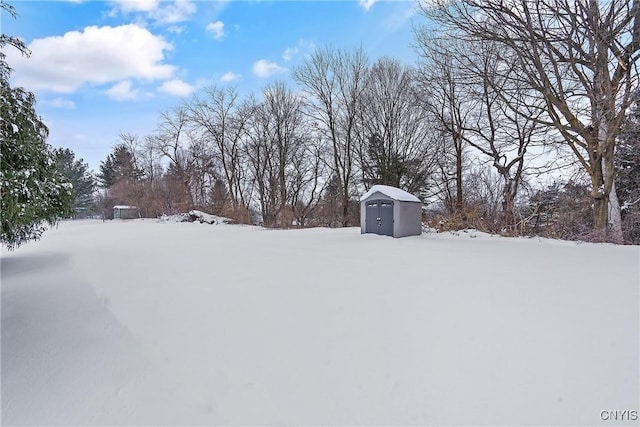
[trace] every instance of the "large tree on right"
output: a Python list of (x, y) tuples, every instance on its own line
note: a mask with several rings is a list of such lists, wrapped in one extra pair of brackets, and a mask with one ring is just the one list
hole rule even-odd
[[(539, 120), (557, 131), (558, 139), (569, 148), (577, 161), (590, 177), (593, 202), (593, 225), (595, 229), (607, 233), (611, 240), (622, 242), (620, 208), (615, 189), (616, 171), (614, 157), (617, 139), (625, 114), (631, 102), (631, 93), (638, 83), (637, 61), (640, 55), (640, 0), (443, 0), (429, 1), (423, 0), (420, 5), (421, 12), (443, 26), (450, 36), (471, 42), (490, 41), (503, 46), (505, 58), (513, 59), (508, 68), (517, 68), (519, 78), (533, 89), (544, 102), (544, 113)], [(509, 94), (504, 93), (505, 100), (509, 100)]]

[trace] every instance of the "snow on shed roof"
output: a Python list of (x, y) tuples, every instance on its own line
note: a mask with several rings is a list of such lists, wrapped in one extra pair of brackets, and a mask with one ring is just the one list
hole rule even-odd
[(112, 208), (117, 209), (136, 209), (138, 208), (134, 206), (122, 205), (116, 205)]
[(361, 202), (368, 198), (375, 193), (379, 192), (393, 199), (401, 201), (416, 202), (420, 202), (420, 200), (415, 196), (399, 188), (383, 185), (374, 185), (371, 189), (364, 194), (360, 199)]

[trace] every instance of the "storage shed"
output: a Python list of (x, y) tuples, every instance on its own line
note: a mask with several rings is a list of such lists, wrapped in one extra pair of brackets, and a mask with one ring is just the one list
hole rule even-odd
[(361, 206), (361, 233), (371, 233), (391, 236), (396, 238), (422, 234), (422, 203), (417, 197), (399, 188), (383, 185), (375, 185), (360, 198)]
[(134, 206), (121, 205), (117, 205), (113, 207), (113, 219), (133, 219), (139, 217), (138, 208)]

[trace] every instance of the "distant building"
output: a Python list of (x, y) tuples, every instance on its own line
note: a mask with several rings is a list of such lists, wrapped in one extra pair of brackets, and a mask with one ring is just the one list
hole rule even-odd
[(121, 205), (117, 205), (113, 207), (114, 212), (113, 213), (113, 219), (130, 219), (139, 218), (138, 208), (134, 206)]
[(422, 203), (417, 197), (399, 188), (382, 185), (375, 185), (361, 197), (361, 234), (371, 233), (396, 237), (402, 237), (422, 234)]

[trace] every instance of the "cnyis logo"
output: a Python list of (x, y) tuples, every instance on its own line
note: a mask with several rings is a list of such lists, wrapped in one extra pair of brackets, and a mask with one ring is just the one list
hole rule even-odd
[(601, 410), (600, 413), (600, 418), (605, 421), (635, 421), (639, 419), (637, 410)]

